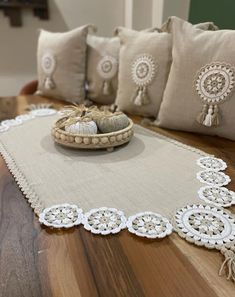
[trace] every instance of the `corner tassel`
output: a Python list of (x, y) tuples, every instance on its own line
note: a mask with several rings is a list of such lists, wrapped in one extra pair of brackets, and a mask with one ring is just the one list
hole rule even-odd
[(134, 104), (138, 106), (142, 106), (142, 89), (139, 89), (137, 93), (137, 95), (134, 100)]
[(197, 119), (198, 123), (203, 124), (204, 121), (206, 117), (208, 109), (208, 107), (205, 103), (205, 105), (203, 105), (202, 111), (200, 113), (197, 117)]
[[(221, 249), (221, 253), (224, 255), (225, 259), (221, 266), (220, 271), (219, 269), (219, 274), (220, 276), (224, 273), (222, 272), (227, 270), (227, 279), (227, 280), (231, 280), (235, 281), (235, 246), (234, 246), (227, 249), (226, 247), (222, 247)], [(227, 266), (227, 269), (226, 268)]]
[(45, 89), (50, 90), (50, 89), (54, 89), (55, 87), (55, 85), (53, 81), (50, 77), (47, 77), (45, 80), (44, 85)]
[(134, 104), (138, 106), (146, 105), (150, 103), (147, 93), (146, 89), (144, 86), (143, 88), (139, 88), (137, 92), (137, 95), (134, 100)]
[(150, 103), (150, 100), (149, 100), (147, 92), (146, 87), (143, 88), (142, 99), (143, 105), (146, 105)]
[(106, 95), (110, 95), (111, 93), (111, 83), (108, 81), (104, 81), (103, 86), (103, 94)]
[(212, 125), (214, 126), (218, 126), (220, 122), (219, 119), (219, 109), (217, 105), (214, 105), (214, 112), (212, 116)]
[(212, 125), (213, 108), (213, 107), (214, 106), (210, 105), (206, 116), (204, 122), (203, 120), (203, 125), (208, 126), (206, 127), (211, 127)]

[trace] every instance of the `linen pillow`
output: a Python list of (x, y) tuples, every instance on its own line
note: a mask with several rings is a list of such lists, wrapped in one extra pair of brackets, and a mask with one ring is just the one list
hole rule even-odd
[(151, 32), (145, 31), (136, 31), (120, 27), (115, 30), (116, 31), (116, 32), (120, 38), (121, 44), (119, 59), (118, 88), (116, 103), (119, 109), (128, 113), (141, 115), (144, 116), (156, 116), (158, 112), (162, 98), (163, 93), (166, 83), (171, 63), (171, 35), (168, 33), (155, 31)]
[(173, 49), (172, 51), (173, 61), (167, 84), (157, 120), (156, 122), (159, 126), (172, 129), (182, 130), (224, 137), (235, 140), (235, 95), (234, 91), (235, 77), (235, 48), (234, 44), (235, 38), (235, 31), (231, 30), (205, 31), (195, 28), (191, 24), (176, 17), (172, 18)]
[[(193, 26), (198, 29), (205, 30), (214, 31), (219, 30), (218, 26), (216, 25), (212, 22), (205, 22), (201, 23), (195, 24)], [(172, 19), (173, 21), (174, 17), (169, 17), (166, 22), (163, 23), (161, 29), (161, 30), (165, 32), (172, 33)]]
[(37, 61), (38, 67), (38, 94), (71, 102), (75, 102), (79, 103), (83, 101), (85, 96), (85, 92), (84, 88), (85, 84), (85, 73), (86, 43), (86, 38), (88, 33), (88, 29), (93, 26), (89, 25), (86, 25), (64, 33), (54, 33), (42, 30), (41, 29), (38, 41)]
[(118, 37), (114, 37), (110, 38), (101, 37), (89, 34), (87, 37), (87, 71), (86, 75), (87, 87), (87, 98), (97, 103), (104, 104), (111, 104), (115, 101), (118, 84), (118, 63), (119, 57), (120, 41)]

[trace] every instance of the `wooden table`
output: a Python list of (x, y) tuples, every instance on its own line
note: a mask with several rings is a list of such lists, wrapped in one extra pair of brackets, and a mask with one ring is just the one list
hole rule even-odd
[[(235, 284), (223, 277), (218, 277), (218, 270), (223, 260), (223, 256), (217, 251), (209, 250), (192, 245), (181, 239), (175, 234), (161, 240), (146, 240), (132, 235), (126, 231), (114, 236), (95, 236), (81, 228), (76, 228), (64, 231), (54, 231), (40, 226), (37, 218), (28, 204), (6, 166), (2, 158), (0, 158), (0, 297), (21, 297), (51, 296), (60, 297), (114, 297), (145, 297), (210, 297), (223, 296), (230, 297), (235, 296)], [(229, 186), (230, 190), (235, 190), (235, 142), (230, 141), (219, 138), (152, 128), (155, 130), (166, 135), (220, 157), (228, 163), (228, 173), (232, 180)], [(38, 97), (30, 96), (16, 98), (18, 105), (18, 113), (24, 112), (25, 106), (30, 103), (48, 102), (48, 100)], [(140, 122), (140, 118), (134, 117), (135, 122)], [(55, 102), (56, 107), (61, 105)]]

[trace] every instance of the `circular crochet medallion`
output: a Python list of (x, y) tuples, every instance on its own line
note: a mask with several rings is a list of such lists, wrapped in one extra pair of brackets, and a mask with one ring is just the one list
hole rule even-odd
[(106, 55), (108, 56), (104, 56), (99, 62), (97, 66), (97, 70), (100, 76), (104, 79), (108, 79), (108, 80), (113, 78), (116, 74), (118, 69), (118, 62), (114, 57), (110, 56)]
[(14, 119), (24, 122), (26, 122), (27, 121), (36, 118), (31, 114), (23, 114), (18, 116)]
[(220, 186), (226, 185), (231, 181), (230, 177), (222, 172), (211, 170), (205, 170), (197, 173), (197, 177), (200, 182), (205, 183), (209, 185)]
[(56, 65), (56, 61), (55, 57), (52, 53), (48, 52), (46, 53), (42, 56), (41, 63), (42, 68), (44, 72), (45, 73), (50, 75), (54, 72)]
[(58, 112), (54, 109), (50, 108), (38, 108), (40, 109), (35, 109), (31, 111), (30, 110), (30, 114), (36, 117), (40, 117), (53, 115), (57, 113)]
[(22, 120), (16, 119), (12, 119), (8, 120), (5, 120), (1, 122), (1, 125), (7, 127), (12, 127), (17, 126), (22, 124)]
[(222, 207), (227, 207), (233, 205), (231, 204), (235, 204), (235, 193), (227, 189), (228, 188), (213, 186), (207, 186), (200, 188), (199, 192), (198, 190), (199, 198), (203, 200), (207, 203), (211, 203), (217, 206)]
[(212, 63), (203, 67), (197, 75), (196, 80), (196, 90), (198, 94), (203, 101), (208, 104), (217, 104), (222, 102), (226, 100), (229, 95), (230, 95), (234, 88), (235, 80), (235, 76), (234, 69), (231, 65), (224, 63)]
[(137, 235), (138, 236), (150, 238), (162, 238), (172, 233), (172, 226), (168, 220), (160, 215), (156, 213), (150, 212), (142, 212), (144, 213), (139, 213), (128, 218), (127, 225), (129, 232), (130, 232)]
[(82, 220), (82, 209), (78, 208), (76, 205), (72, 205), (65, 203), (66, 204), (55, 205), (51, 207), (49, 207), (43, 210), (43, 211), (39, 216), (39, 222), (47, 226), (57, 228), (69, 228), (80, 224)]
[(9, 130), (9, 127), (7, 126), (0, 125), (0, 133), (7, 132), (5, 131)]
[(203, 157), (197, 160), (197, 164), (201, 167), (205, 169), (210, 169), (216, 171), (225, 170), (227, 167), (226, 163), (221, 159), (212, 157)]
[(85, 229), (92, 232), (92, 233), (105, 235), (110, 234), (114, 234), (119, 232), (126, 227), (126, 219), (123, 212), (113, 208), (102, 207), (102, 208), (97, 209), (93, 209), (88, 212), (85, 214), (82, 222), (84, 226)]
[(132, 65), (132, 78), (134, 82), (137, 86), (143, 87), (149, 85), (153, 80), (155, 76), (156, 72), (156, 64), (152, 55), (144, 54), (142, 55), (137, 57), (134, 61)]
[(227, 243), (232, 242), (235, 238), (235, 219), (233, 215), (221, 208), (216, 207), (211, 205), (188, 205), (183, 208), (179, 209), (176, 213), (174, 218), (176, 227), (175, 229), (181, 237), (185, 238), (187, 241), (192, 242), (198, 245), (205, 246), (210, 248), (214, 247), (218, 247)]

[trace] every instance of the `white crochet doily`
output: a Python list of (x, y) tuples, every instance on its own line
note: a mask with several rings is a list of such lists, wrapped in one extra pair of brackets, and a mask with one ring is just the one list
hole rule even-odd
[(102, 58), (99, 62), (97, 66), (97, 70), (100, 76), (104, 79), (110, 80), (111, 79), (115, 76), (118, 70), (118, 63), (117, 59), (111, 56), (107, 55), (103, 57)]
[(29, 120), (33, 119), (36, 117), (32, 114), (23, 114), (18, 116), (14, 119), (21, 121), (21, 122), (25, 122)]
[(10, 128), (11, 127), (17, 126), (22, 124), (22, 120), (16, 119), (8, 119), (10, 120), (5, 120), (1, 122), (1, 124), (2, 126)]
[(0, 128), (0, 133), (7, 132), (5, 131), (9, 130), (9, 127), (7, 126), (3, 126), (1, 123)]
[(199, 72), (197, 75), (195, 88), (198, 94), (202, 101), (207, 104), (217, 104), (222, 102), (226, 100), (233, 90), (234, 89), (235, 79), (234, 69), (231, 65), (224, 63), (217, 62), (213, 62), (213, 63), (205, 65)]
[(227, 167), (226, 163), (221, 159), (208, 156), (209, 157), (204, 157), (200, 158), (197, 160), (197, 164), (201, 167), (205, 169), (210, 169), (216, 171), (218, 171), (225, 170)]
[(197, 177), (200, 182), (205, 183), (209, 185), (222, 186), (226, 185), (231, 181), (230, 177), (222, 172), (211, 170), (205, 170), (197, 173)]
[(65, 204), (56, 205), (46, 208), (43, 211), (39, 216), (39, 222), (43, 224), (50, 227), (59, 228), (69, 228), (80, 224), (82, 220), (82, 210), (76, 205), (72, 205), (67, 203), (63, 203)]
[(222, 207), (228, 207), (234, 204), (235, 204), (235, 193), (232, 191), (231, 191), (224, 187), (212, 186), (206, 186), (201, 188), (200, 188), (198, 192), (199, 198), (203, 200), (207, 203), (211, 203), (217, 206)]
[(135, 59), (132, 64), (132, 78), (135, 84), (139, 87), (143, 87), (149, 85), (153, 80), (156, 74), (157, 66), (154, 59), (152, 55), (146, 54), (142, 54)]
[(175, 215), (174, 222), (175, 227), (178, 234), (185, 239), (198, 245), (205, 246), (211, 248), (222, 246), (235, 240), (235, 221), (234, 217), (228, 212), (221, 208), (216, 207), (211, 205), (192, 204), (194, 205), (188, 205), (178, 210)]
[(38, 108), (40, 109), (35, 109), (31, 111), (30, 110), (30, 114), (37, 117), (50, 116), (55, 114), (58, 112), (54, 109), (50, 108)]
[(118, 210), (114, 208), (100, 207), (102, 208), (94, 209), (90, 210), (89, 212), (85, 213), (82, 222), (83, 224), (85, 229), (90, 231), (95, 234), (99, 234), (106, 235), (111, 233), (114, 234), (119, 232), (126, 227), (126, 219), (123, 212)]
[(172, 226), (169, 221), (169, 220), (156, 213), (152, 212), (143, 212), (132, 216), (128, 218), (127, 225), (128, 230), (132, 233), (142, 237), (152, 238), (162, 238), (172, 233)]

